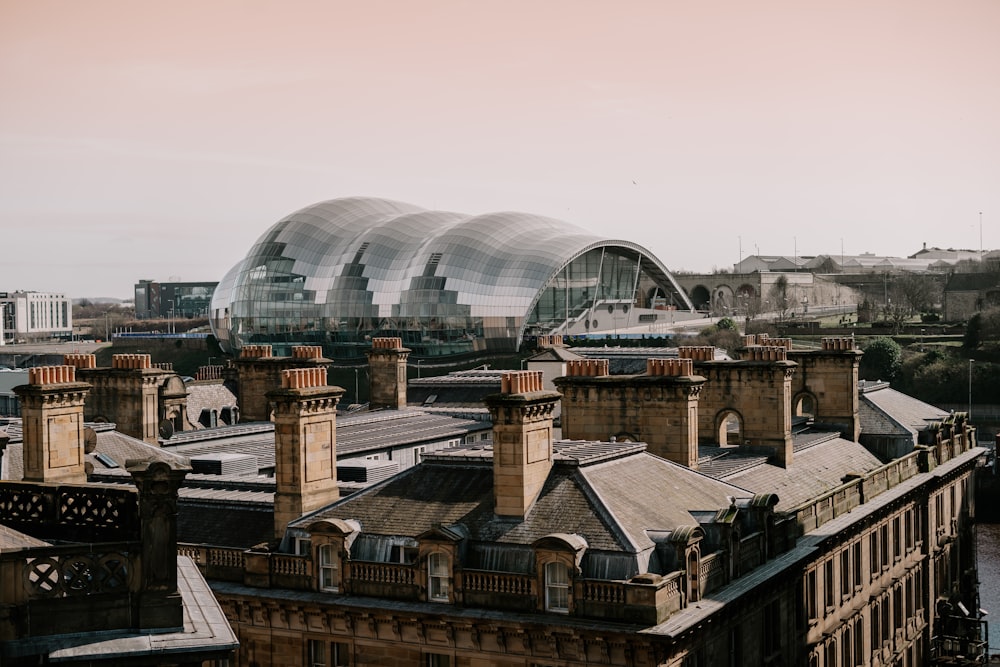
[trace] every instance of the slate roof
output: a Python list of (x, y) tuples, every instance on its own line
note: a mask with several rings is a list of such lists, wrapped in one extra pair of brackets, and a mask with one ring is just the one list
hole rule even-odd
[(951, 413), (890, 388), (886, 383), (863, 387), (859, 393), (859, 413), (862, 435), (912, 435), (926, 428), (929, 423), (942, 420)]
[(955, 273), (949, 279), (944, 289), (945, 292), (968, 291), (980, 291), (989, 289), (1000, 285), (1000, 273), (992, 272), (985, 272), (983, 273)]
[(481, 407), (486, 396), (500, 392), (502, 371), (469, 370), (451, 373), (447, 375), (413, 379), (409, 381), (407, 389), (407, 401), (410, 406), (440, 406), (445, 405), (475, 407)]
[(574, 351), (564, 347), (552, 347), (540, 351), (527, 359), (527, 363), (536, 362), (563, 362), (573, 360), (577, 360), (585, 358), (578, 354)]
[(0, 523), (0, 553), (40, 547), (50, 546), (50, 543), (40, 540), (21, 532), (15, 530)]
[(793, 452), (791, 467), (786, 468), (770, 463), (766, 463), (722, 475), (722, 480), (760, 494), (773, 492), (779, 498), (776, 511), (788, 511), (843, 484), (843, 478), (849, 474), (864, 474), (883, 465), (880, 460), (859, 443), (837, 437), (828, 437), (817, 442), (809, 441)]
[[(131, 479), (124, 467), (129, 460), (150, 460), (174, 462), (187, 462), (186, 458), (146, 443), (142, 441), (114, 430), (114, 424), (105, 423), (95, 424), (87, 425), (97, 433), (97, 444), (94, 452), (86, 455), (86, 461), (92, 464), (96, 473), (119, 474)], [(11, 441), (4, 453), (0, 478), (15, 481), (23, 479), (23, 450), (21, 425), (19, 421), (9, 423), (6, 429)]]
[(245, 549), (271, 540), (274, 533), (273, 502), (202, 502), (185, 493), (188, 489), (182, 486), (178, 512), (177, 543), (204, 545)]
[(334, 518), (358, 520), (366, 534), (390, 535), (414, 538), (438, 525), (463, 524), (473, 541), (526, 545), (553, 533), (579, 534), (587, 541), (590, 549), (634, 554), (654, 546), (645, 530), (668, 531), (678, 527), (699, 524), (689, 511), (715, 510), (729, 505), (728, 496), (745, 497), (753, 495), (740, 488), (708, 477), (645, 452), (645, 445), (633, 443), (595, 443), (576, 441), (560, 441), (554, 444), (554, 465), (536, 501), (523, 521), (497, 518), (494, 514), (492, 446), (472, 446), (426, 456), (422, 464), (290, 524), (301, 529), (320, 519)]
[[(464, 437), (470, 431), (490, 430), (490, 425), (478, 420), (464, 419), (412, 409), (353, 413), (337, 417), (337, 455), (340, 459), (387, 447)], [(170, 439), (162, 442), (170, 451), (193, 458), (199, 455), (220, 452), (249, 454), (258, 458), (258, 469), (274, 468), (274, 424), (269, 422), (259, 422), (177, 433)]]
[(204, 428), (198, 421), (203, 409), (214, 410), (220, 413), (224, 407), (238, 406), (239, 402), (232, 388), (221, 380), (192, 381), (185, 385), (188, 392), (187, 405), (187, 415), (190, 428), (199, 429)]

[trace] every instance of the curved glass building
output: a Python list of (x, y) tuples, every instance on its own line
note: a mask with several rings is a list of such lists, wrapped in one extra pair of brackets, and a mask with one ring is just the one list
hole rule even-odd
[(272, 344), (275, 355), (288, 354), (292, 344), (322, 345), (326, 356), (338, 359), (363, 357), (372, 336), (399, 336), (415, 356), (428, 357), (516, 351), (526, 338), (549, 333), (581, 333), (620, 330), (656, 320), (666, 310), (693, 310), (686, 296), (660, 261), (637, 243), (601, 238), (564, 222), (531, 214), (504, 212), (476, 216), (424, 209), (400, 202), (369, 198), (346, 198), (322, 202), (299, 210), (273, 225), (219, 283), (212, 300), (212, 326), (224, 349), (235, 354), (244, 344)]

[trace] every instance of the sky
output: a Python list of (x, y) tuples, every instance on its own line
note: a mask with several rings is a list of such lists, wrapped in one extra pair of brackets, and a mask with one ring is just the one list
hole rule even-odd
[(211, 0), (0, 0), (0, 291), (31, 290), (85, 297), (130, 297), (137, 280), (218, 281), (274, 222), (309, 204), (344, 196), (381, 196), (425, 207), (474, 214), (513, 210), (559, 218), (603, 236), (642, 244), (674, 271), (728, 269), (746, 255), (876, 254), (906, 257), (923, 247), (998, 249), (1000, 242), (1000, 5), (997, 0), (714, 0), (466, 0)]

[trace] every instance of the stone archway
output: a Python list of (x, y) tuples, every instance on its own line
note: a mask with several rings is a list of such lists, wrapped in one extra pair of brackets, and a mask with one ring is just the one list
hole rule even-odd
[(709, 290), (705, 285), (699, 284), (694, 287), (689, 293), (689, 297), (696, 310), (710, 310), (712, 301), (712, 296)]
[(815, 395), (807, 391), (803, 391), (793, 397), (792, 404), (792, 416), (813, 418), (817, 413), (817, 400)]
[(726, 410), (718, 414), (716, 425), (717, 441), (719, 445), (740, 445), (743, 441), (743, 421), (741, 416), (736, 410)]

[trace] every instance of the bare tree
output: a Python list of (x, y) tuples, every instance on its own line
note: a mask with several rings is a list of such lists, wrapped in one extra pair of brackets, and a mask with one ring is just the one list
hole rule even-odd
[(780, 320), (786, 319), (790, 304), (788, 293), (788, 281), (786, 276), (780, 275), (770, 289), (768, 294), (770, 303), (774, 305), (774, 310), (778, 312)]
[(942, 287), (939, 280), (933, 276), (914, 274), (902, 274), (893, 281), (893, 295), (900, 304), (906, 306), (910, 315), (933, 310), (942, 298)]

